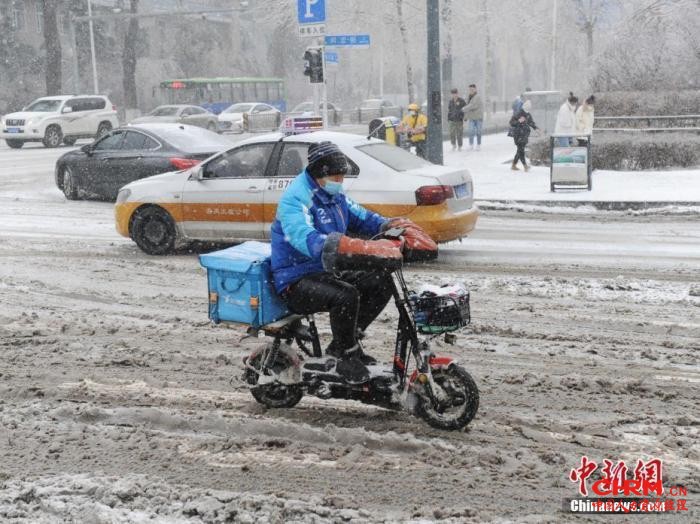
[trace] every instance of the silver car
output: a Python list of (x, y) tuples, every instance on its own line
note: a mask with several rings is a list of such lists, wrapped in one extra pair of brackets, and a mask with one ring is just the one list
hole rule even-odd
[(130, 122), (131, 124), (150, 123), (180, 123), (202, 127), (214, 132), (219, 130), (217, 116), (203, 108), (198, 106), (188, 105), (163, 105), (157, 107), (148, 114), (137, 118)]
[[(341, 108), (336, 104), (328, 102), (328, 117), (330, 125), (341, 125), (343, 116)], [(306, 113), (313, 114), (313, 102), (307, 101), (299, 104), (290, 112), (286, 115), (289, 116), (303, 115)], [(318, 114), (322, 113), (321, 107), (319, 107)]]

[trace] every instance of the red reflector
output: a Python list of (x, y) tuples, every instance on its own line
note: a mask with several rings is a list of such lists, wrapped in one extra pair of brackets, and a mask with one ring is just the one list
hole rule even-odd
[(452, 186), (436, 185), (432, 186), (422, 186), (415, 191), (416, 199), (418, 205), (435, 205), (440, 204), (449, 198), (454, 197), (453, 189)]
[(170, 163), (178, 170), (182, 170), (190, 168), (200, 163), (202, 161), (194, 159), (180, 158), (175, 157), (169, 159)]

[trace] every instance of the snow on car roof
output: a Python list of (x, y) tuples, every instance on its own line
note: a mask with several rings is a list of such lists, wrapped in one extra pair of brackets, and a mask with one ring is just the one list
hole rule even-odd
[[(78, 95), (58, 95), (54, 96), (47, 96), (38, 98), (37, 100), (67, 100), (73, 98), (74, 98)], [(93, 96), (97, 96), (95, 95), (90, 95)]]
[(344, 145), (348, 147), (354, 147), (365, 144), (374, 143), (386, 143), (383, 141), (375, 138), (367, 139), (366, 135), (361, 135), (331, 131), (315, 131), (317, 132), (299, 134), (286, 136), (282, 133), (274, 133), (253, 137), (240, 142), (238, 144), (246, 144), (264, 142), (277, 141), (281, 139), (286, 142), (310, 142), (330, 141), (340, 145)]

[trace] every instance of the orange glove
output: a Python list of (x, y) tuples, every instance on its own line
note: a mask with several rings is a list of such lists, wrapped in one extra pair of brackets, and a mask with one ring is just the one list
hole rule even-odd
[(400, 247), (398, 247), (395, 241), (383, 239), (379, 240), (365, 240), (349, 237), (336, 232), (328, 236), (324, 245), (322, 256), (323, 267), (328, 271), (339, 270), (356, 270), (379, 269), (393, 270), (401, 267), (403, 259)]
[[(385, 230), (391, 228), (397, 228), (404, 229), (403, 237), (405, 241), (404, 248), (404, 253), (408, 253), (412, 255), (417, 255), (421, 258), (433, 258), (437, 257), (438, 248), (436, 243), (425, 231), (409, 219), (399, 217), (390, 220), (385, 227)], [(415, 258), (415, 256), (410, 256), (407, 258)]]

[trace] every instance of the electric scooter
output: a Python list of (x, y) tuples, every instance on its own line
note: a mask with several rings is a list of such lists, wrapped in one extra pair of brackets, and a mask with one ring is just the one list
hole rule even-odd
[(436, 429), (457, 430), (464, 428), (476, 415), (479, 404), (479, 394), (477, 386), (470, 374), (451, 357), (435, 355), (430, 349), (430, 339), (443, 335), (448, 343), (454, 343), (456, 336), (452, 333), (470, 322), (469, 292), (453, 293), (424, 293), (419, 296), (409, 290), (400, 268), (381, 272), (393, 282), (393, 299), (399, 313), (393, 361), (390, 365), (380, 364), (367, 366), (370, 372), (370, 379), (362, 384), (349, 384), (335, 371), (336, 359), (331, 356), (324, 356), (313, 315), (291, 315), (257, 329), (273, 340), (269, 343), (255, 350), (243, 359), (244, 371), (243, 377), (256, 401), (270, 408), (289, 408), (295, 406), (306, 393), (325, 399), (349, 399), (396, 410), (404, 409), (421, 418)]

